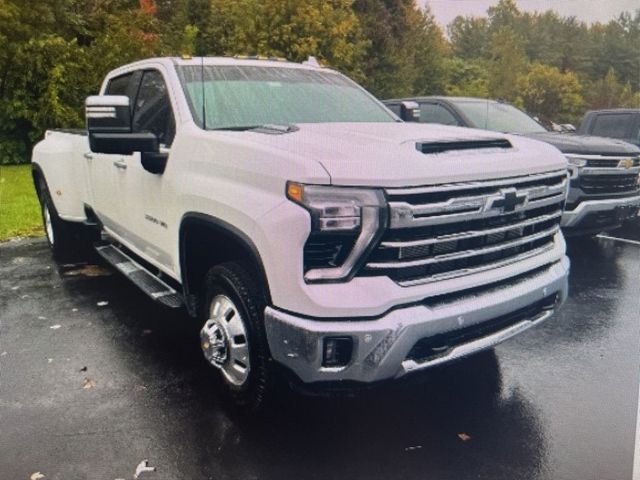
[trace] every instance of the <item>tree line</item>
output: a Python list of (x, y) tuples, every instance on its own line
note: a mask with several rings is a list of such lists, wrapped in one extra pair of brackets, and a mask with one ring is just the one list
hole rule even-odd
[(0, 0), (0, 164), (28, 161), (30, 149), (48, 127), (82, 127), (84, 97), (96, 93), (105, 74), (113, 68), (141, 58), (171, 55), (266, 55), (301, 61), (311, 55), (357, 80), (379, 98), (436, 94), (498, 98), (510, 101), (537, 116), (559, 122), (577, 122), (588, 108), (640, 106), (640, 11), (622, 13), (613, 21), (588, 25), (572, 17), (562, 17), (552, 11), (536, 13), (520, 12), (514, 0), (498, 0), (483, 17), (456, 17), (443, 31), (428, 9), (422, 9), (412, 0), (41, 0)]

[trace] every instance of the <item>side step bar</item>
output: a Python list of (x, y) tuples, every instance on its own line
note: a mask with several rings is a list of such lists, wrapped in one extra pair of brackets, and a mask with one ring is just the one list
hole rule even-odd
[(103, 257), (106, 261), (122, 273), (154, 300), (170, 308), (180, 308), (183, 304), (182, 294), (178, 292), (134, 260), (115, 245), (102, 243), (98, 243), (95, 248), (99, 255)]

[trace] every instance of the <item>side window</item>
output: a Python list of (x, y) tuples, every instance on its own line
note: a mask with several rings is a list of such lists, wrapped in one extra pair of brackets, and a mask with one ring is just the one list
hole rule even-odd
[(166, 84), (160, 72), (153, 70), (149, 70), (144, 72), (134, 107), (132, 128), (133, 132), (151, 132), (157, 135), (160, 144), (170, 146), (175, 135), (175, 121), (170, 101)]
[(105, 93), (107, 95), (121, 95), (128, 96), (130, 100), (130, 104), (132, 109), (140, 80), (141, 73), (140, 71), (136, 71), (113, 78), (108, 82)]
[(617, 138), (621, 139), (626, 138), (633, 118), (631, 113), (621, 114), (602, 114), (596, 116), (593, 126), (592, 135)]
[(399, 117), (401, 116), (401, 109), (399, 104), (387, 104), (386, 107)]
[(456, 126), (459, 126), (460, 124), (450, 111), (441, 105), (429, 103), (420, 103), (420, 123), (433, 123)]

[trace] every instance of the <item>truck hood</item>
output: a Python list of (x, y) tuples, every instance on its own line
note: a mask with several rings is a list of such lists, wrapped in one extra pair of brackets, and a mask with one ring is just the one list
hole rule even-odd
[[(345, 123), (299, 124), (297, 131), (272, 134), (254, 131), (236, 132), (224, 132), (224, 135), (242, 136), (243, 141), (258, 144), (269, 150), (280, 150), (299, 159), (319, 162), (329, 174), (332, 185), (360, 185), (385, 187), (425, 185), (499, 178), (543, 172), (566, 167), (566, 160), (555, 147), (523, 137), (479, 130), (430, 124), (400, 123)], [(496, 148), (453, 150), (441, 153), (423, 153), (416, 148), (417, 143), (449, 142), (487, 140), (491, 139), (508, 139), (514, 147), (506, 149)], [(305, 178), (297, 178), (294, 163), (289, 179), (305, 182)]]
[(621, 140), (594, 136), (561, 133), (555, 132), (543, 132), (537, 133), (527, 134), (527, 137), (546, 142), (554, 146), (564, 153), (585, 154), (590, 154), (597, 155), (601, 154), (616, 155), (640, 155), (640, 148)]

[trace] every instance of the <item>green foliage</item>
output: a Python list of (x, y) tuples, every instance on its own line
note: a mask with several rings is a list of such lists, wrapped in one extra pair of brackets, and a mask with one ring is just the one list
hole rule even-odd
[(551, 121), (567, 123), (576, 123), (580, 118), (583, 108), (582, 87), (576, 75), (572, 72), (562, 73), (558, 68), (540, 64), (533, 64), (529, 69), (528, 73), (519, 78), (517, 84), (524, 108), (531, 114), (537, 116), (544, 121)]
[(594, 82), (590, 83), (585, 96), (591, 109), (597, 109), (617, 107), (640, 108), (640, 92), (633, 92), (630, 81), (623, 85), (619, 82), (616, 73), (613, 68), (610, 68), (606, 75), (602, 78)]
[(292, 0), (239, 0), (232, 2), (225, 0), (212, 0), (209, 18), (204, 36), (204, 44), (208, 54), (221, 55), (250, 54), (284, 58), (294, 61), (304, 61), (310, 56), (316, 56), (319, 61), (346, 72), (357, 78), (360, 74), (359, 64), (363, 57), (366, 45), (356, 16), (351, 8), (352, 0), (310, 0), (303, 2)]
[(428, 9), (422, 10), (418, 9), (414, 0), (356, 0), (353, 6), (369, 44), (363, 63), (364, 78), (363, 83), (371, 92), (381, 98), (419, 94), (443, 93), (445, 84), (445, 58), (449, 51), (441, 30)]
[[(562, 17), (552, 11), (528, 13), (520, 11), (515, 0), (500, 0), (488, 10), (485, 18), (456, 17), (448, 26), (452, 49), (456, 57), (477, 63), (487, 62), (489, 87), (487, 92), (493, 97), (501, 97), (515, 102), (524, 101), (517, 90), (515, 79), (527, 76), (541, 83), (543, 77), (532, 77), (527, 63), (540, 64), (555, 68), (562, 73), (576, 74), (570, 83), (578, 82), (574, 89), (577, 93), (572, 102), (568, 100), (554, 112), (558, 120), (578, 118), (581, 111), (590, 108), (633, 106), (638, 104), (640, 84), (640, 9), (633, 14), (626, 12), (606, 24), (597, 23), (590, 26), (571, 17)], [(457, 80), (450, 76), (447, 92), (456, 93), (476, 90), (470, 81), (462, 82)], [(482, 86), (484, 77), (480, 75), (477, 82)], [(540, 73), (539, 66), (534, 71)]]
[(524, 51), (523, 41), (511, 27), (507, 26), (503, 26), (492, 34), (490, 42), (489, 53), (489, 57), (487, 65), (488, 75), (488, 87), (489, 93), (492, 97), (506, 100), (514, 101), (518, 96), (517, 78), (526, 70), (527, 66), (528, 60)]
[(97, 92), (105, 74), (114, 68), (138, 59), (158, 55), (220, 55), (257, 54), (303, 61), (311, 54), (325, 64), (349, 74), (380, 98), (433, 94), (503, 98), (556, 121), (573, 121), (587, 108), (640, 106), (640, 11), (625, 13), (605, 24), (588, 25), (571, 17), (562, 17), (551, 11), (530, 13), (519, 11), (516, 0), (497, 0), (484, 18), (458, 17), (448, 25), (448, 41), (427, 8), (419, 8), (415, 0), (61, 0), (0, 0), (0, 164), (26, 161), (31, 148), (47, 128), (82, 126), (84, 97)]
[(447, 28), (451, 43), (453, 52), (457, 57), (465, 59), (475, 59), (484, 57), (486, 54), (486, 48), (488, 44), (489, 34), (488, 22), (486, 18), (468, 17), (464, 17), (458, 16), (449, 24)]
[(0, 140), (0, 163), (13, 163), (27, 160), (27, 153), (48, 127), (77, 127), (83, 124), (83, 106), (85, 97), (97, 91), (106, 72), (121, 64), (147, 56), (154, 51), (155, 40), (147, 32), (151, 31), (153, 19), (134, 8), (136, 3), (123, 0), (84, 1), (76, 0), (45, 0), (37, 2), (28, 2), (20, 0), (0, 0)]
[(481, 61), (473, 61), (465, 60), (455, 57), (446, 60), (447, 82), (445, 93), (451, 96), (459, 96), (489, 98), (489, 89), (486, 65)]

